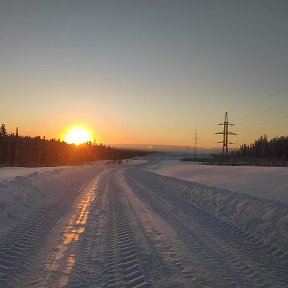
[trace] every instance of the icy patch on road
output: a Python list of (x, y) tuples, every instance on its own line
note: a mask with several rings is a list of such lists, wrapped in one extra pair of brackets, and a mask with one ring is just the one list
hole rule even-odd
[[(43, 285), (44, 287), (48, 286), (49, 281), (53, 272), (58, 272), (60, 278), (57, 287), (64, 287), (68, 284), (70, 273), (74, 266), (76, 260), (76, 256), (73, 251), (73, 246), (79, 239), (80, 235), (84, 232), (86, 228), (86, 224), (90, 211), (90, 207), (95, 198), (96, 191), (98, 187), (98, 182), (101, 176), (99, 175), (90, 185), (89, 187), (86, 187), (87, 193), (84, 195), (76, 209), (75, 213), (71, 216), (68, 223), (64, 230), (62, 237), (61, 242), (57, 247), (57, 254), (52, 255), (52, 259), (48, 260), (50, 261), (46, 266), (48, 270), (48, 273)], [(61, 277), (59, 271), (62, 270), (63, 274)]]

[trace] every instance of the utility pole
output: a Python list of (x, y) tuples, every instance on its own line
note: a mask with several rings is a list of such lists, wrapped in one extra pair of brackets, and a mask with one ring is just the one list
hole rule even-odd
[(198, 133), (197, 132), (197, 128), (195, 132), (195, 137), (193, 138), (194, 140), (194, 162), (196, 160), (197, 152), (197, 140), (199, 140), (198, 136), (197, 138)]
[(226, 111), (225, 115), (225, 118), (223, 123), (217, 124), (223, 126), (223, 131), (215, 133), (216, 134), (222, 134), (223, 136), (223, 141), (217, 142), (223, 144), (221, 156), (222, 156), (222, 160), (223, 158), (227, 158), (229, 154), (228, 151), (228, 144), (235, 144), (231, 142), (229, 142), (228, 137), (230, 135), (236, 135), (238, 134), (229, 131), (229, 126), (233, 126), (235, 124), (229, 123), (228, 118), (228, 114)]

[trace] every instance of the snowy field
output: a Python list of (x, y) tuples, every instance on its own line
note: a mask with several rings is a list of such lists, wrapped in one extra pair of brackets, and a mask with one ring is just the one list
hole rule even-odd
[(238, 192), (250, 194), (250, 195), (280, 201), (288, 202), (288, 168), (284, 167), (262, 167), (240, 166), (216, 166), (188, 163), (183, 163), (176, 161), (163, 161), (156, 165), (150, 166), (151, 170), (162, 175), (170, 176), (189, 181), (194, 182)]
[[(276, 199), (284, 202), (275, 201), (270, 198), (282, 197), (278, 190), (286, 185), (287, 173), (284, 168), (279, 170), (255, 168), (240, 171), (243, 167), (215, 167), (175, 163), (165, 161), (157, 164), (141, 160), (131, 160), (119, 165), (102, 163), (71, 167), (24, 169), (1, 168), (0, 185), (0, 287), (32, 288), (45, 287), (123, 287), (130, 288), (157, 287), (162, 288), (197, 287), (288, 287), (288, 204), (281, 198)], [(275, 190), (269, 190), (274, 184)]]

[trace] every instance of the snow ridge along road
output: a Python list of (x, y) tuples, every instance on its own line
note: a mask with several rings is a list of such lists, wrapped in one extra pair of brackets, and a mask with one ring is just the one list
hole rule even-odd
[(247, 195), (214, 188), (148, 172), (140, 166), (104, 166), (94, 171), (93, 178), (91, 170), (89, 176), (79, 182), (84, 188), (70, 194), (64, 189), (32, 213), (17, 226), (0, 238), (0, 287), (125, 287), (129, 288), (152, 287), (281, 287), (288, 287), (288, 204), (252, 197)]

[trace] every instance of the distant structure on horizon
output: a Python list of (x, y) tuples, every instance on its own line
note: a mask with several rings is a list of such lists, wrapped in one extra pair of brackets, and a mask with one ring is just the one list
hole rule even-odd
[(235, 124), (229, 123), (228, 118), (228, 114), (226, 111), (224, 121), (223, 123), (219, 123), (218, 125), (222, 125), (223, 127), (223, 131), (214, 133), (223, 135), (223, 141), (217, 142), (223, 144), (222, 151), (222, 157), (226, 157), (229, 155), (228, 148), (228, 144), (235, 144), (231, 142), (230, 143), (228, 139), (229, 135), (236, 135), (238, 134), (229, 131), (229, 126), (233, 126)]
[(197, 128), (195, 132), (194, 143), (194, 160), (196, 160), (197, 156), (197, 142), (199, 139), (200, 138), (196, 136), (198, 136)]

